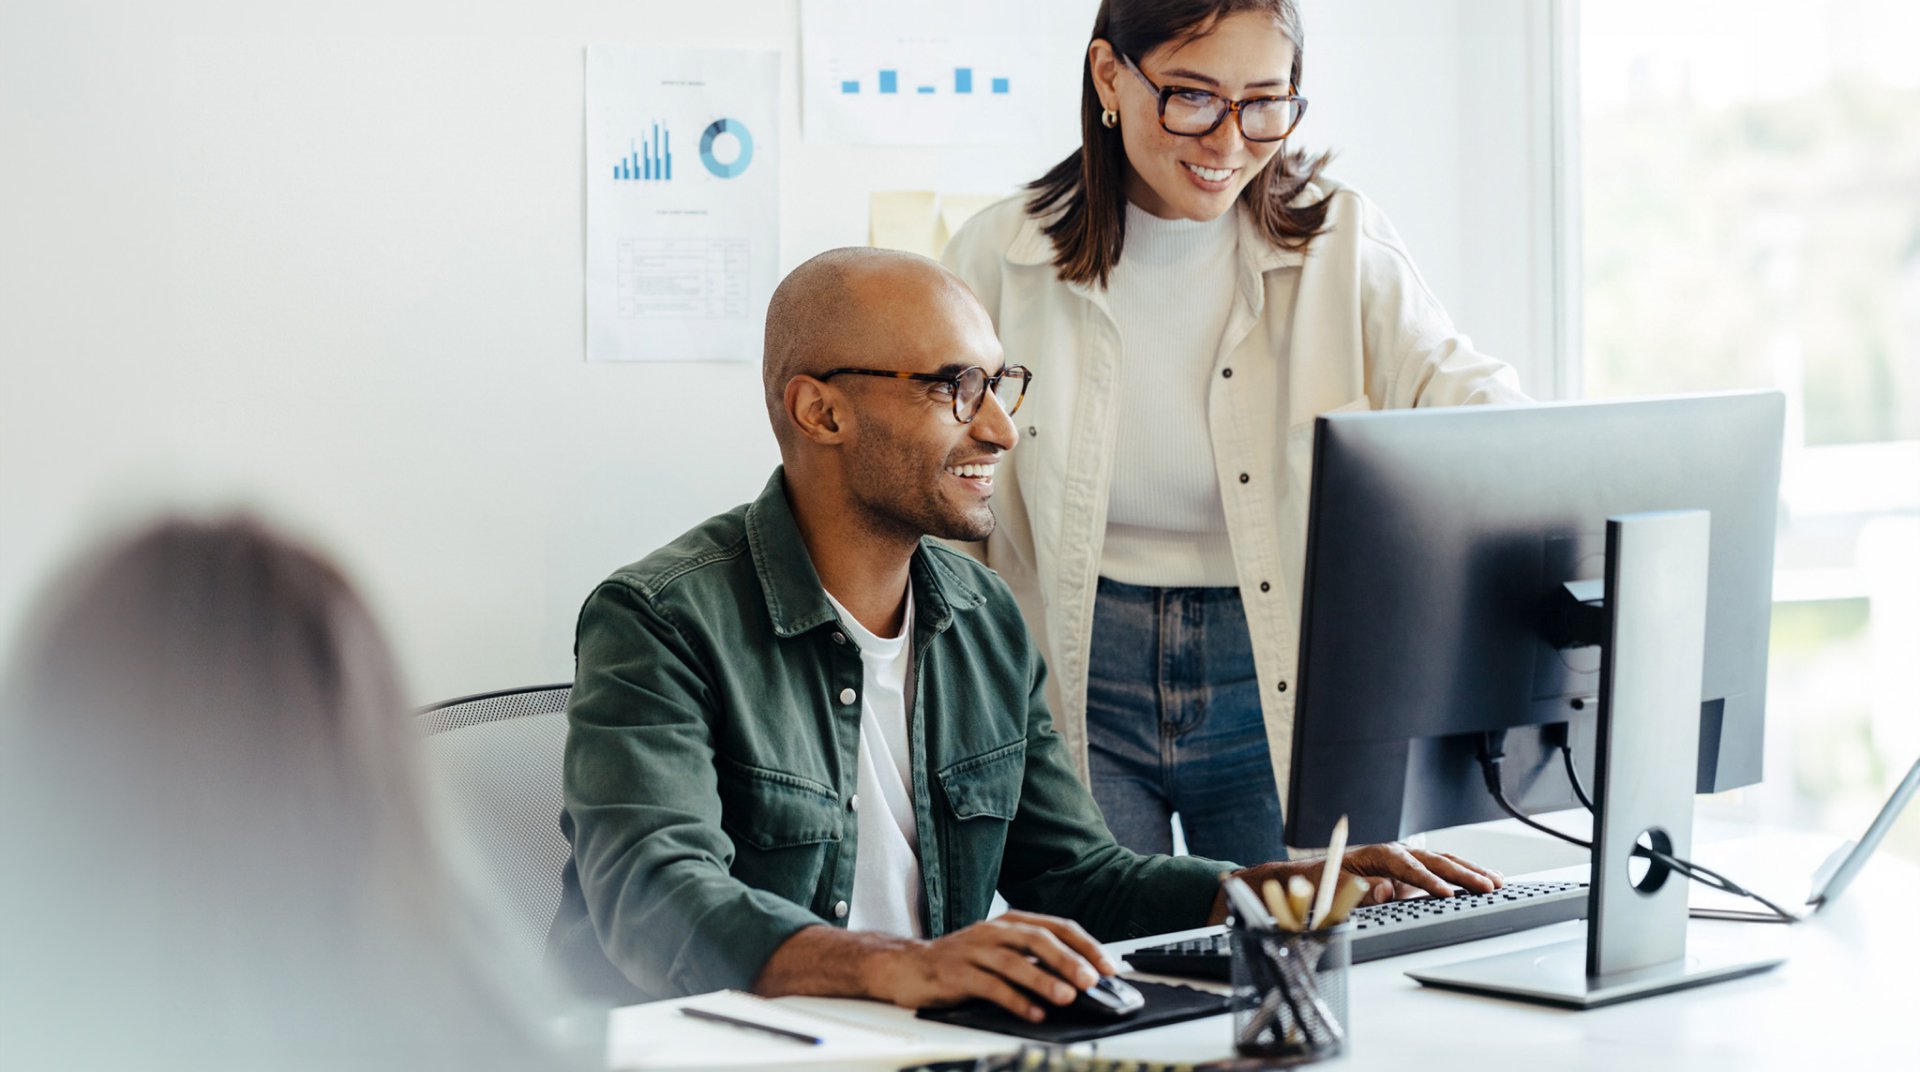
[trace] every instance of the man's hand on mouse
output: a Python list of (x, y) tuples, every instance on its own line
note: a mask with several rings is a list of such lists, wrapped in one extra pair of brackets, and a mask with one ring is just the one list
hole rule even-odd
[(1073, 1001), (1078, 992), (1119, 969), (1101, 950), (1100, 945), (1078, 925), (1069, 920), (1027, 912), (1011, 911), (936, 939), (906, 943), (872, 957), (867, 969), (869, 995), (908, 1008), (948, 1005), (976, 997), (991, 1001), (1032, 1023), (1045, 1019), (1046, 1009), (1029, 994), (1063, 1007)]

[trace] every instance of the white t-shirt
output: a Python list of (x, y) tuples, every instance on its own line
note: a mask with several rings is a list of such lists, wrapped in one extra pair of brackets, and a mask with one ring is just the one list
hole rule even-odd
[(831, 594), (827, 594), (850, 640), (858, 646), (863, 664), (858, 782), (855, 803), (858, 839), (853, 892), (847, 928), (913, 938), (923, 937), (924, 893), (918, 850), (917, 825), (913, 809), (906, 687), (910, 668), (914, 607), (909, 589), (902, 630), (895, 638), (881, 638), (868, 631)]

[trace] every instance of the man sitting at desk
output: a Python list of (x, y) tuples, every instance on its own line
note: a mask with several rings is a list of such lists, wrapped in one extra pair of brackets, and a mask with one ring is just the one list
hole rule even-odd
[[(1005, 363), (989, 317), (958, 278), (924, 257), (846, 248), (810, 259), (779, 285), (766, 316), (765, 394), (783, 461), (756, 501), (711, 519), (599, 585), (579, 614), (562, 821), (574, 847), (550, 944), (583, 990), (619, 1003), (734, 987), (765, 994), (864, 996), (915, 1008), (981, 996), (1037, 1021), (1044, 1011), (1011, 983), (1058, 1004), (1113, 969), (1095, 943), (1204, 925), (1224, 918), (1217, 874), (1236, 865), (1190, 857), (1136, 855), (1114, 843), (1089, 791), (1076, 779), (1043, 699), (1044, 668), (1010, 592), (991, 570), (927, 537), (979, 541), (992, 530), (993, 468), (1020, 438), (1011, 420), (1030, 375)], [(1391, 846), (1360, 847), (1343, 860), (1348, 872), (1382, 877), (1376, 899), (1394, 896), (1396, 882), (1438, 893), (1495, 888), (1499, 877), (1447, 856)], [(1250, 870), (1250, 880), (1319, 871), (1309, 864), (1270, 863)], [(1016, 910), (986, 920), (996, 888)]]

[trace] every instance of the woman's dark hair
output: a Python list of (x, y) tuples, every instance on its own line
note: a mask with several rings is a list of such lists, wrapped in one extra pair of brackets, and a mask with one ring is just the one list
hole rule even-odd
[[(1082, 146), (1032, 184), (1027, 210), (1036, 217), (1052, 217), (1043, 227), (1055, 249), (1054, 263), (1063, 281), (1103, 285), (1121, 254), (1124, 241), (1126, 155), (1120, 136), (1100, 123), (1102, 109), (1088, 57), (1083, 71)], [(1210, 33), (1221, 19), (1245, 11), (1270, 14), (1295, 47), (1290, 79), (1296, 93), (1301, 87), (1304, 44), (1296, 0), (1103, 0), (1090, 39), (1106, 39), (1118, 55), (1137, 59), (1170, 40), (1190, 40)], [(1283, 147), (1239, 195), (1263, 235), (1283, 248), (1302, 249), (1323, 229), (1328, 207), (1325, 199), (1306, 205), (1293, 204), (1302, 189), (1317, 177), (1331, 154), (1314, 157)]]

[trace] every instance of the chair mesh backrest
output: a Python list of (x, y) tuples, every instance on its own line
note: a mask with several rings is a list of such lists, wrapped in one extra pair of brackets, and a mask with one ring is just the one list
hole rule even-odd
[(558, 824), (562, 805), (562, 758), (566, 734), (565, 710), (571, 686), (553, 685), (459, 699), (427, 709), (415, 717), (429, 763), (469, 827), (473, 841), (501, 893), (527, 950), (538, 956), (559, 900), (562, 873), (571, 849)]

